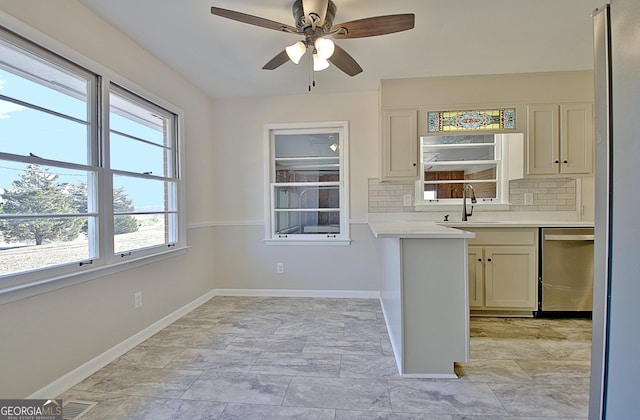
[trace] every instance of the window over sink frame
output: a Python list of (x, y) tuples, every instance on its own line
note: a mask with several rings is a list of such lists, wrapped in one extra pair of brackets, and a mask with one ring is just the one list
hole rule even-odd
[(466, 185), (470, 184), (474, 187), (478, 200), (477, 207), (489, 210), (509, 210), (509, 180), (523, 178), (523, 157), (524, 137), (522, 133), (496, 133), (476, 132), (458, 133), (454, 132), (420, 137), (420, 177), (415, 186), (415, 203), (417, 211), (426, 211), (455, 210), (462, 204), (462, 193)]

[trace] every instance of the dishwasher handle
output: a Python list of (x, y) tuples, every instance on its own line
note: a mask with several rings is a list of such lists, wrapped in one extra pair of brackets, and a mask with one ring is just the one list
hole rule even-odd
[(594, 234), (588, 235), (590, 234), (580, 235), (557, 235), (549, 234), (544, 236), (544, 240), (547, 241), (594, 241)]

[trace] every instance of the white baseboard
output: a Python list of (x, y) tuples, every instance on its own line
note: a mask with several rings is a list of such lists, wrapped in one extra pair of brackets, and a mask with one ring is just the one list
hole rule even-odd
[(402, 375), (403, 369), (402, 359), (398, 356), (401, 354), (402, 349), (396, 347), (396, 342), (398, 342), (394, 336), (393, 337), (394, 332), (392, 328), (390, 328), (390, 324), (387, 310), (384, 303), (384, 299), (380, 298), (380, 302), (384, 318), (392, 348), (398, 371), (399, 375), (403, 376)]
[(399, 375), (403, 378), (418, 379), (458, 379), (458, 377), (455, 373), (453, 374), (403, 374)]
[(380, 291), (361, 291), (339, 290), (302, 290), (280, 289), (215, 289), (214, 291), (216, 296), (251, 296), (274, 297), (302, 297), (325, 298), (343, 298), (366, 299), (380, 299)]
[(28, 396), (27, 399), (47, 399), (56, 397), (126, 353), (152, 336), (215, 296), (217, 295), (214, 289), (182, 307), (101, 354)]

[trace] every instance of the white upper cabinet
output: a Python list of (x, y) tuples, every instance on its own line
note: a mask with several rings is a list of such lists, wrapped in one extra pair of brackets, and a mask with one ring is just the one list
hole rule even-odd
[(529, 175), (576, 174), (588, 174), (592, 172), (593, 164), (593, 112), (591, 103), (569, 103), (565, 104), (541, 104), (528, 106), (527, 121), (528, 153), (528, 162), (527, 171)]
[(414, 109), (403, 109), (399, 110), (382, 110), (382, 124), (381, 131), (382, 135), (381, 144), (381, 180), (387, 180), (409, 179), (414, 180), (418, 178), (418, 137), (417, 132), (418, 128), (417, 119), (418, 110)]

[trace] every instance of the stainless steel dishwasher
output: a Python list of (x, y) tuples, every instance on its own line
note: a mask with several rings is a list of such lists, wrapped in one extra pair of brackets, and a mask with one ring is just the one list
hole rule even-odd
[(541, 246), (539, 300), (539, 315), (555, 312), (592, 312), (593, 297), (594, 262), (594, 228), (541, 228), (540, 236)]

